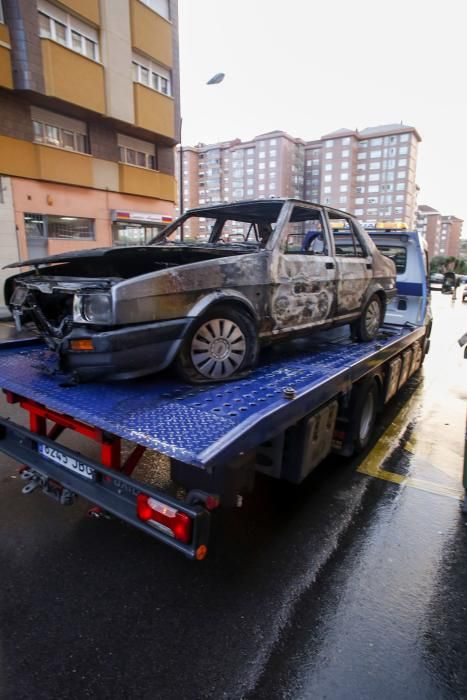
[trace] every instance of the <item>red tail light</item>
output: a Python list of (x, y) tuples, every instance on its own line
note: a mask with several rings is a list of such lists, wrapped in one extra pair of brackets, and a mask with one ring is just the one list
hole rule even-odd
[(137, 494), (137, 514), (140, 519), (149, 523), (178, 540), (185, 543), (190, 543), (192, 535), (192, 521), (189, 516), (151, 497), (144, 494)]

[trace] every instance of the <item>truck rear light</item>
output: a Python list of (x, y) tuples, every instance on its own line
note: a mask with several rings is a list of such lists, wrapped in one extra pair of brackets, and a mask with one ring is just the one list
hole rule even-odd
[(178, 540), (185, 543), (190, 543), (192, 536), (192, 521), (189, 516), (164, 503), (144, 494), (141, 493), (137, 495), (137, 514), (140, 519), (157, 528)]

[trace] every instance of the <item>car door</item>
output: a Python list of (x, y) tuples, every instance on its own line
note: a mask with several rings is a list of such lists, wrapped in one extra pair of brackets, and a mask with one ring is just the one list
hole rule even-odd
[(336, 266), (337, 289), (336, 300), (336, 318), (356, 315), (362, 308), (368, 288), (373, 277), (372, 266), (372, 258), (369, 247), (366, 246), (364, 236), (353, 218), (337, 211), (327, 210), (330, 231), (333, 241)]
[(331, 251), (327, 225), (320, 208), (305, 205), (291, 204), (288, 218), (285, 222), (276, 245), (271, 273), (271, 313), (273, 321), (273, 333), (281, 333), (290, 330), (322, 325), (331, 320), (335, 312), (336, 284), (336, 266)]

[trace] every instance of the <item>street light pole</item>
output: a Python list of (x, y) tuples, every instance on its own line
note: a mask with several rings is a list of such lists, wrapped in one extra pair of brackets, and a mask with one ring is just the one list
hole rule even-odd
[[(182, 130), (182, 126), (183, 120), (181, 115), (180, 118), (180, 134), (179, 163), (179, 215), (182, 216), (184, 212), (184, 198), (183, 175), (183, 153)], [(208, 80), (206, 84), (209, 85), (213, 85), (221, 83), (225, 77), (225, 73), (217, 73)], [(180, 239), (183, 241), (184, 236), (183, 225), (182, 223), (180, 234)]]

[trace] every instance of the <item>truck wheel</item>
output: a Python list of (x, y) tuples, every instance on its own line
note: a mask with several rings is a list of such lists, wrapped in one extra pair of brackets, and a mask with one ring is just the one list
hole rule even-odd
[(354, 399), (351, 404), (349, 412), (351, 417), (351, 429), (353, 438), (354, 450), (357, 453), (363, 451), (367, 446), (371, 438), (375, 424), (378, 410), (379, 398), (379, 388), (374, 378), (363, 382), (360, 387), (355, 387), (356, 394)]
[(247, 314), (224, 305), (218, 305), (208, 311), (194, 323), (189, 332), (180, 351), (175, 363), (178, 374), (183, 380), (195, 383), (210, 381), (223, 381), (249, 369), (255, 364), (257, 358), (259, 345), (254, 322)]
[(375, 294), (376, 295), (371, 296), (364, 307), (361, 315), (351, 326), (353, 337), (360, 341), (367, 342), (375, 338), (382, 323), (383, 319), (383, 306), (379, 296)]

